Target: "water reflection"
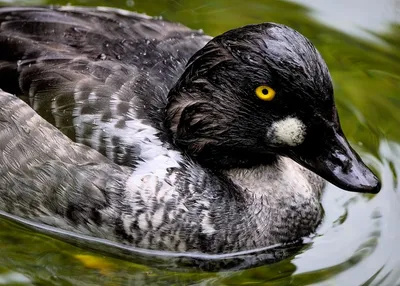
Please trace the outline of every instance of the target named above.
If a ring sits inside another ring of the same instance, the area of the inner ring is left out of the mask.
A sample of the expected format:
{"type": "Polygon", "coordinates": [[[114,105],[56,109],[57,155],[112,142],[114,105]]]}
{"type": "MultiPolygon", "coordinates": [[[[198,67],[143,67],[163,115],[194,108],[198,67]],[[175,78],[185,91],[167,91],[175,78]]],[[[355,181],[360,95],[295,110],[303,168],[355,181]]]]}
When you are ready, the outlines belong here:
{"type": "Polygon", "coordinates": [[[396,243],[400,238],[400,230],[398,226],[400,215],[399,201],[400,189],[393,170],[400,170],[400,145],[393,142],[382,141],[379,149],[380,163],[370,157],[365,160],[374,165],[381,175],[383,180],[383,189],[377,196],[362,196],[350,193],[341,192],[331,185],[325,194],[323,203],[327,213],[326,219],[318,232],[319,236],[314,239],[312,248],[297,257],[294,261],[298,267],[296,273],[309,273],[315,270],[319,275],[314,276],[315,280],[322,273],[330,274],[320,276],[321,282],[334,275],[338,285],[345,285],[352,276],[352,285],[360,285],[370,280],[377,281],[386,278],[385,285],[397,285],[393,282],[400,278],[400,258],[395,253],[400,253],[400,246],[396,243]],[[336,219],[340,217],[346,214],[342,223],[338,224],[336,219]]]}
{"type": "Polygon", "coordinates": [[[72,232],[28,220],[5,212],[0,210],[0,217],[15,224],[29,233],[33,231],[50,236],[79,247],[112,256],[154,267],[166,270],[187,271],[191,271],[194,269],[202,271],[213,271],[228,270],[235,271],[267,264],[278,262],[298,252],[306,244],[301,241],[289,244],[280,244],[256,249],[224,254],[208,254],[192,252],[181,252],[183,253],[145,249],[129,246],[108,240],[72,232]]]}
{"type": "Polygon", "coordinates": [[[305,4],[315,11],[314,15],[319,21],[337,29],[345,32],[353,36],[366,38],[369,40],[378,41],[377,37],[370,33],[372,31],[376,33],[383,33],[388,29],[389,23],[399,20],[398,16],[400,13],[400,2],[396,0],[369,1],[367,6],[364,0],[352,0],[350,4],[348,0],[337,0],[333,1],[327,0],[291,0],[294,2],[305,4]]]}

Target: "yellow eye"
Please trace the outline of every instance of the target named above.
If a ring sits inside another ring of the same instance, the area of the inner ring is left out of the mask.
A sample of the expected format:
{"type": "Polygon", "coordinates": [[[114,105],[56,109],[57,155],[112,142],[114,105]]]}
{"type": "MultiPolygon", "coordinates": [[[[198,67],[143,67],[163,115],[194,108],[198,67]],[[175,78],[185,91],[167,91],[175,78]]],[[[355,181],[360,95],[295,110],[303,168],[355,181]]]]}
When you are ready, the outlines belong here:
{"type": "Polygon", "coordinates": [[[256,88],[255,92],[258,98],[265,101],[271,101],[275,96],[275,92],[272,88],[268,86],[263,85],[256,88]]]}

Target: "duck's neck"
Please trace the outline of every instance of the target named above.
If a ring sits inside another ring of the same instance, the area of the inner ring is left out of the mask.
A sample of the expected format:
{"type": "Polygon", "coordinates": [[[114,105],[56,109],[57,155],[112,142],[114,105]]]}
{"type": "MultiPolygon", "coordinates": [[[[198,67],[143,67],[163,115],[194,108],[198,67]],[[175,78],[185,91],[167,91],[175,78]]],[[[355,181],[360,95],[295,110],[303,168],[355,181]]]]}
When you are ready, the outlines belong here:
{"type": "Polygon", "coordinates": [[[231,221],[225,223],[233,226],[227,233],[228,236],[237,232],[240,248],[251,248],[255,246],[272,245],[278,243],[293,241],[309,234],[314,231],[321,219],[321,210],[319,200],[325,181],[313,173],[305,169],[290,159],[278,156],[276,163],[250,168],[236,168],[225,171],[225,175],[232,181],[237,188],[237,195],[240,199],[236,202],[230,202],[231,206],[236,204],[238,210],[236,215],[231,207],[226,214],[220,214],[230,217],[231,221]]]}
{"type": "Polygon", "coordinates": [[[265,196],[271,197],[271,195],[283,197],[289,194],[291,195],[299,195],[305,198],[312,196],[319,198],[323,186],[323,181],[320,177],[288,158],[279,156],[275,156],[268,164],[263,164],[248,168],[234,168],[224,171],[225,175],[229,178],[239,187],[247,192],[260,197],[265,196]]]}

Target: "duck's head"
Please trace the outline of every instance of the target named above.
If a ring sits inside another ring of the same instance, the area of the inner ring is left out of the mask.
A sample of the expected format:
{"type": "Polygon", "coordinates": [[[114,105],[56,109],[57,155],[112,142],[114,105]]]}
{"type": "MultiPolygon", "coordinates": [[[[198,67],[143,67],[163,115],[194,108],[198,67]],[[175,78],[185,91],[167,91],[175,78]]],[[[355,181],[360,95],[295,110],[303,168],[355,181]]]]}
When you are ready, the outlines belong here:
{"type": "Polygon", "coordinates": [[[380,183],[376,176],[368,169],[347,141],[342,131],[334,102],[331,77],[324,61],[313,45],[301,34],[286,26],[271,23],[255,24],[229,31],[213,39],[193,56],[188,63],[185,71],[169,94],[166,123],[172,134],[174,142],[202,164],[208,167],[224,169],[255,166],[262,164],[272,164],[278,155],[287,156],[339,187],[351,191],[377,193],[380,188],[380,183]]]}

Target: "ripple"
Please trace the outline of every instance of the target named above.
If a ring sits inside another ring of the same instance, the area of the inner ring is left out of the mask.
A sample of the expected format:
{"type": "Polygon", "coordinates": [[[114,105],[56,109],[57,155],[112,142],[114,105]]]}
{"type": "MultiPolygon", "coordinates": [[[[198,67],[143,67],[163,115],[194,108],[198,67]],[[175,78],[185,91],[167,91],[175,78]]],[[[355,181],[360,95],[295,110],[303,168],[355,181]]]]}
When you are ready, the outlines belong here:
{"type": "Polygon", "coordinates": [[[13,284],[24,285],[28,285],[32,283],[32,281],[27,277],[19,273],[15,272],[8,272],[4,273],[0,273],[0,285],[9,285],[13,284]]]}

